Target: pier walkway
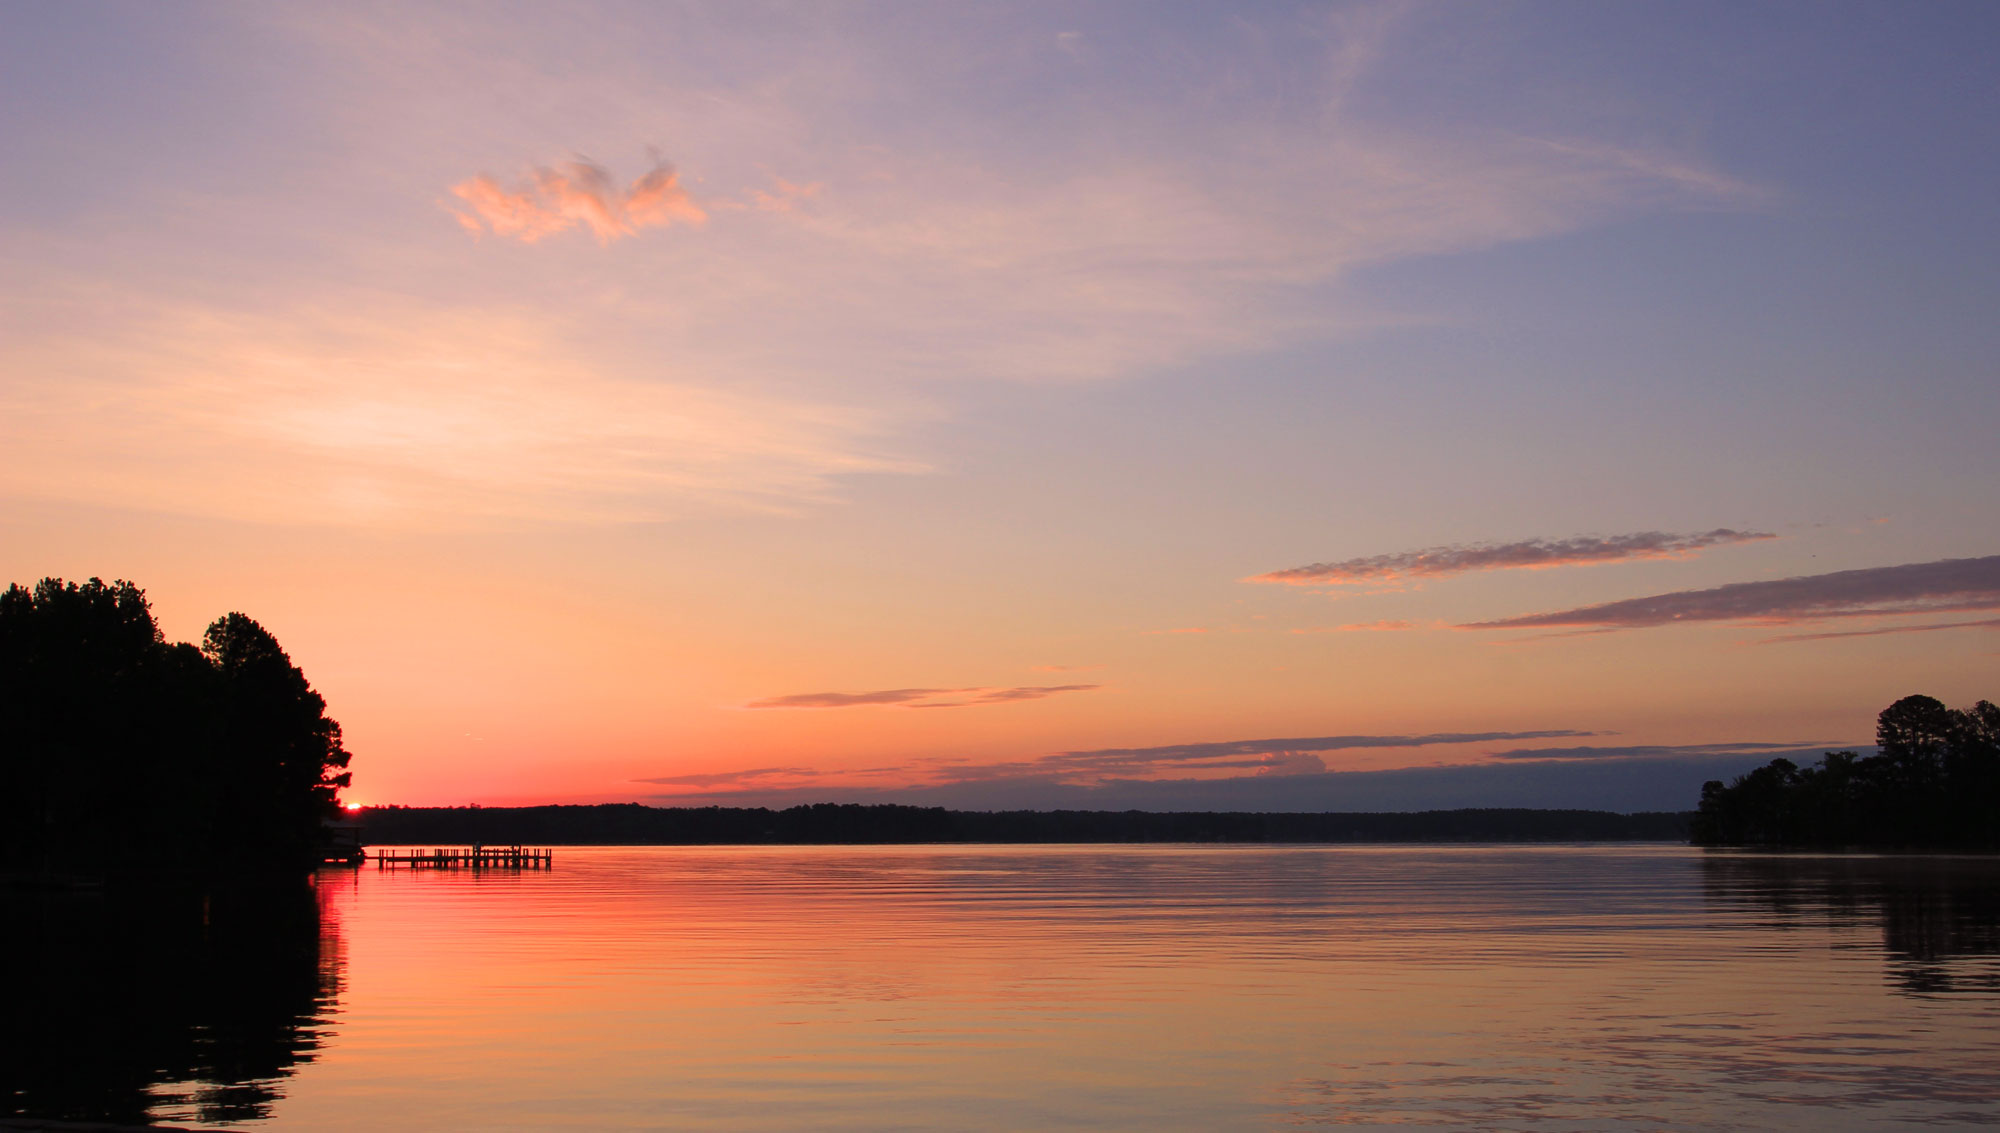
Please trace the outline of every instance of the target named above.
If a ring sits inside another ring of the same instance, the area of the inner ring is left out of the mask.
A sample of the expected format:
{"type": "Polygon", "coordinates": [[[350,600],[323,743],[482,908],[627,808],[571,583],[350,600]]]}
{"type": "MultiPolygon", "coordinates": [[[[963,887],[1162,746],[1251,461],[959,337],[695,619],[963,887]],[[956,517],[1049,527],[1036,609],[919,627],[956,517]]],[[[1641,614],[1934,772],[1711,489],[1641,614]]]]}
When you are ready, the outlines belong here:
{"type": "Polygon", "coordinates": [[[374,850],[371,855],[379,868],[470,869],[552,869],[552,850],[544,848],[527,848],[517,845],[504,847],[481,846],[431,849],[400,848],[374,850]]]}

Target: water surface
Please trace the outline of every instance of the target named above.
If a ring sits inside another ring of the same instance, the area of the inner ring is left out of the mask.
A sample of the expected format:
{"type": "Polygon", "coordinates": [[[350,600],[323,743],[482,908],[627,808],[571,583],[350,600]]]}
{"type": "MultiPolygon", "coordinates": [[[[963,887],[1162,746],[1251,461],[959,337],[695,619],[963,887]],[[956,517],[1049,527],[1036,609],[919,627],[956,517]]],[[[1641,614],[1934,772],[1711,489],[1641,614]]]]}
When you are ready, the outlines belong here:
{"type": "Polygon", "coordinates": [[[2000,1122],[2000,863],[1989,859],[1729,855],[1668,846],[1445,847],[982,847],[560,848],[553,872],[332,872],[320,876],[316,944],[291,981],[288,1024],[259,1031],[292,1056],[203,1095],[201,1060],[149,1087],[157,1120],[301,1129],[1227,1129],[1330,1125],[1412,1128],[1629,1129],[1858,1128],[1910,1122],[1956,1127],[2000,1122]]]}

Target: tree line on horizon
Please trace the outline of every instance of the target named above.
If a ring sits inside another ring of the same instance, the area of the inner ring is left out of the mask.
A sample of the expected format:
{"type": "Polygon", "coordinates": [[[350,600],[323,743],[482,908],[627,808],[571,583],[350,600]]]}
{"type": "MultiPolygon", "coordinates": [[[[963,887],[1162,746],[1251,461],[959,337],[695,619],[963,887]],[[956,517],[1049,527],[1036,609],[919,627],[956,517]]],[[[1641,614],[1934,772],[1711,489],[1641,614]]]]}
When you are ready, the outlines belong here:
{"type": "Polygon", "coordinates": [[[50,875],[80,877],[298,870],[319,861],[325,820],[338,814],[338,791],[350,782],[339,724],[325,715],[326,704],[270,633],[247,615],[232,612],[209,624],[199,644],[166,642],[143,592],[129,581],[72,583],[47,577],[31,588],[11,584],[0,596],[0,872],[16,876],[50,875]]]}
{"type": "Polygon", "coordinates": [[[1716,779],[1704,784],[1692,831],[1695,844],[1817,847],[2000,849],[2000,707],[1983,699],[1968,709],[1951,709],[1932,697],[1914,694],[1897,700],[1878,715],[1877,753],[1829,752],[1816,764],[1804,767],[1781,757],[1726,784],[1716,779]]]}
{"type": "MultiPolygon", "coordinates": [[[[200,644],[166,643],[143,592],[132,583],[44,579],[31,588],[11,584],[0,596],[0,877],[48,874],[72,876],[294,870],[318,862],[350,758],[323,700],[271,634],[247,615],[231,612],[208,626],[200,644]]],[[[1881,712],[1876,755],[1832,751],[1808,768],[1781,757],[1732,781],[1705,783],[1697,812],[1628,815],[1574,810],[1481,809],[1408,813],[982,812],[893,805],[821,804],[789,808],[656,808],[630,804],[509,808],[371,808],[364,813],[364,838],[375,843],[693,844],[698,843],[1580,841],[1690,839],[1700,845],[2000,849],[2000,708],[1986,700],[1957,711],[1928,696],[1905,696],[1881,712]]]]}
{"type": "Polygon", "coordinates": [[[1623,814],[1581,810],[1469,809],[1444,811],[1357,813],[1074,811],[968,811],[894,804],[809,804],[782,809],[722,807],[654,807],[633,803],[500,807],[369,807],[360,812],[364,839],[371,844],[555,844],[586,845],[1039,843],[1304,843],[1424,842],[1679,841],[1688,837],[1686,813],[1623,814]]]}

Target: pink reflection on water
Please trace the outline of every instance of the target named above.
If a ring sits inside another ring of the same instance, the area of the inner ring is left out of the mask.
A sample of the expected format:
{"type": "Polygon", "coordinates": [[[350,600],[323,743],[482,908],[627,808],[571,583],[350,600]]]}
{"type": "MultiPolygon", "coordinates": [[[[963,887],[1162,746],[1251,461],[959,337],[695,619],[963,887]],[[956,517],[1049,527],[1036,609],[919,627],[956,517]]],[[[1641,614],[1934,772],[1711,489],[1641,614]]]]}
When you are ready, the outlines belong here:
{"type": "Polygon", "coordinates": [[[1535,1124],[1807,1127],[1835,1106],[1883,1119],[2000,1114],[1994,997],[1912,998],[1886,985],[1880,927],[1835,919],[1775,925],[1767,909],[1721,901],[1704,888],[1700,853],[1676,847],[1405,848],[1123,847],[560,848],[553,873],[362,873],[330,891],[346,944],[346,991],[328,1048],[294,1080],[279,1115],[284,1128],[1019,1128],[1031,1126],[1210,1129],[1297,1123],[1458,1125],[1535,1124]]]}

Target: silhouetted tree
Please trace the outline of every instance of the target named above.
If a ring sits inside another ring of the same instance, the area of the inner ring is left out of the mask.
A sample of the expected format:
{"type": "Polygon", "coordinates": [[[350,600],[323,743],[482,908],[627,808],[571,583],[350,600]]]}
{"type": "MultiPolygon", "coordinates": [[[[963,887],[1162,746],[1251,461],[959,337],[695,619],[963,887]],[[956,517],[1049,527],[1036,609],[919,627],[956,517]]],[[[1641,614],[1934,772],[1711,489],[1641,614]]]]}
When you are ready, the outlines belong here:
{"type": "Polygon", "coordinates": [[[218,708],[213,767],[221,813],[229,817],[220,830],[226,849],[249,853],[264,848],[288,858],[304,858],[316,849],[321,820],[337,813],[337,792],[351,781],[339,725],[325,715],[325,703],[273,637],[255,621],[240,613],[231,613],[208,626],[200,650],[216,673],[218,708]]]}
{"type": "Polygon", "coordinates": [[[1725,785],[1718,780],[1705,783],[1693,828],[1694,842],[1704,844],[2000,848],[2000,709],[1985,700],[1966,710],[1952,710],[1928,695],[1899,698],[1878,716],[1878,752],[1865,758],[1853,752],[1830,752],[1815,766],[1803,768],[1780,758],[1725,785]]]}
{"type": "Polygon", "coordinates": [[[233,613],[211,626],[202,648],[164,642],[142,591],[127,581],[77,583],[45,578],[32,589],[15,585],[0,594],[0,869],[84,873],[287,866],[313,860],[322,819],[334,812],[348,757],[321,700],[269,633],[245,616],[233,613]]]}

